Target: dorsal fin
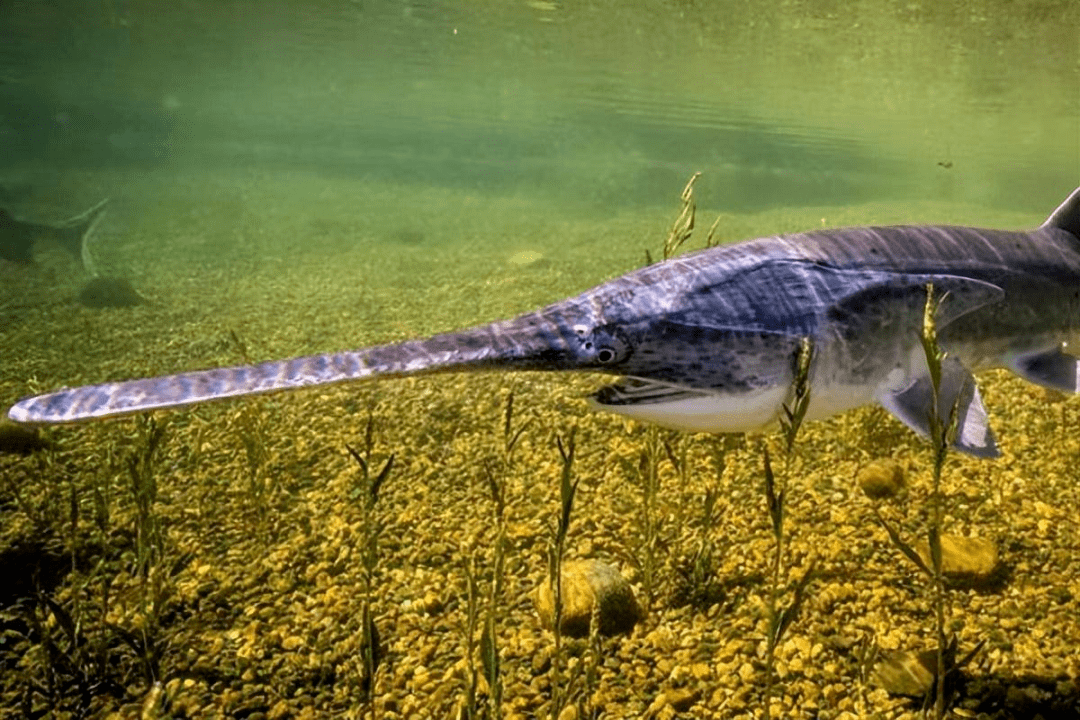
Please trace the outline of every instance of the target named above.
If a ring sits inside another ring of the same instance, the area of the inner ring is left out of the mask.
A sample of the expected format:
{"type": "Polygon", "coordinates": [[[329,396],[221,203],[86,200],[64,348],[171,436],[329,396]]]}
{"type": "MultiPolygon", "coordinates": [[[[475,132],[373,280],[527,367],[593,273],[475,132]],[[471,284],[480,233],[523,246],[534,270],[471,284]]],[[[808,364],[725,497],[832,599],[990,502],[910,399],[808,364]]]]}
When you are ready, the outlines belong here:
{"type": "Polygon", "coordinates": [[[1040,227],[1044,228],[1055,227],[1065,230],[1080,238],[1080,186],[1068,196],[1068,197],[1049,217],[1040,227]]]}

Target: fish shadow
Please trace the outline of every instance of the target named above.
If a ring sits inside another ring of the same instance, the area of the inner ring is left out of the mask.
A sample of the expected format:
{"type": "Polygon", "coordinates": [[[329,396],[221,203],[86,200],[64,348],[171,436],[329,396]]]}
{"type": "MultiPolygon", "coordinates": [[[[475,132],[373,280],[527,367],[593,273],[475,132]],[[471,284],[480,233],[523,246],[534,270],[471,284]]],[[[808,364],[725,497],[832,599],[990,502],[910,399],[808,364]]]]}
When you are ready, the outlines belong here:
{"type": "Polygon", "coordinates": [[[954,705],[991,720],[1050,718],[1080,720],[1080,683],[1064,676],[1057,677],[1035,674],[1012,676],[998,673],[968,675],[963,680],[954,705]]]}

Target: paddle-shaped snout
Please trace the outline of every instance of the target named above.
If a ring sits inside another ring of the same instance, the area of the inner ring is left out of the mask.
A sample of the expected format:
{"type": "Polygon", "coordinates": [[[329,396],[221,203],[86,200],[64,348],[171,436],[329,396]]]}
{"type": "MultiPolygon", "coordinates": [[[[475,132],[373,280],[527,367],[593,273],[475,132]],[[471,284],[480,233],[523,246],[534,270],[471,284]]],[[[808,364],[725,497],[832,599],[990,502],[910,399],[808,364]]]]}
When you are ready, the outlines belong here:
{"type": "Polygon", "coordinates": [[[376,346],[359,350],[301,357],[252,365],[182,373],[166,376],[66,389],[20,401],[8,411],[11,419],[27,423],[61,423],[122,415],[148,410],[182,406],[217,399],[350,381],[375,376],[401,376],[423,373],[477,370],[586,370],[617,366],[629,353],[629,346],[612,327],[589,328],[587,315],[579,311],[574,302],[568,301],[517,318],[424,339],[376,346]]]}

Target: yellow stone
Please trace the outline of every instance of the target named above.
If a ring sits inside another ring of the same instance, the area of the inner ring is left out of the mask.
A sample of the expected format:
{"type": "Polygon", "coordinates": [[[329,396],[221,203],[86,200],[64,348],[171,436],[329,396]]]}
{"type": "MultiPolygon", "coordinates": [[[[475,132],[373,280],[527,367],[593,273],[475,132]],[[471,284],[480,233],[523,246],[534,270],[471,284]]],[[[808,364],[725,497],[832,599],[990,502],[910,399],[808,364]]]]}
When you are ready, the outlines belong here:
{"type": "MultiPolygon", "coordinates": [[[[588,635],[593,606],[599,605],[599,630],[602,635],[612,635],[630,632],[642,616],[642,612],[629,585],[616,568],[598,560],[587,559],[565,562],[562,567],[562,599],[563,609],[561,620],[563,634],[573,637],[584,637],[588,635]]],[[[542,625],[546,630],[553,626],[554,606],[554,595],[549,583],[544,579],[533,594],[534,603],[542,625]]]]}
{"type": "Polygon", "coordinates": [[[919,697],[925,694],[933,684],[936,667],[936,654],[929,651],[918,652],[896,651],[884,655],[876,664],[871,674],[871,683],[876,686],[885,690],[891,694],[915,697],[919,697]]]}
{"type": "Polygon", "coordinates": [[[694,663],[690,669],[693,676],[697,679],[702,680],[707,679],[712,675],[711,668],[706,663],[694,663]]]}
{"type": "MultiPolygon", "coordinates": [[[[942,573],[948,576],[983,578],[992,574],[998,563],[998,551],[994,542],[983,538],[943,535],[941,539],[942,565],[942,573]]],[[[931,561],[928,542],[923,539],[916,543],[915,549],[926,564],[931,568],[931,561]]]]}
{"type": "Polygon", "coordinates": [[[577,706],[574,704],[570,704],[563,708],[563,709],[558,716],[558,720],[578,720],[578,715],[577,706]]]}
{"type": "Polygon", "coordinates": [[[271,709],[267,715],[270,720],[278,720],[281,718],[289,717],[291,713],[288,702],[282,699],[277,702],[271,709]]]}
{"type": "Polygon", "coordinates": [[[887,458],[873,461],[864,466],[857,474],[856,479],[860,487],[866,496],[873,500],[880,500],[892,498],[902,493],[906,486],[906,482],[903,468],[897,461],[887,458]]]}
{"type": "Polygon", "coordinates": [[[745,682],[749,682],[756,674],[752,665],[748,662],[744,662],[740,667],[738,671],[739,677],[745,682]]]}

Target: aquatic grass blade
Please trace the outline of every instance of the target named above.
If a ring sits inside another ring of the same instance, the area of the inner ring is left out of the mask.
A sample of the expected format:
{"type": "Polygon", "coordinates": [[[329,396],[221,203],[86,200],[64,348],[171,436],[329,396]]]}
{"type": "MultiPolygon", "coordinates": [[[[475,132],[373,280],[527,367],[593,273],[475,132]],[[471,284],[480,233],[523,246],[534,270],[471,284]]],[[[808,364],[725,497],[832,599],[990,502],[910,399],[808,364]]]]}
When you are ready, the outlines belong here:
{"type": "Polygon", "coordinates": [[[779,620],[776,624],[774,636],[774,644],[779,645],[791,623],[798,617],[806,597],[806,590],[815,575],[817,564],[815,560],[799,580],[794,589],[792,601],[778,613],[779,620]]]}
{"type": "Polygon", "coordinates": [[[765,492],[774,535],[778,538],[782,537],[782,532],[784,516],[784,489],[777,492],[774,474],[772,468],[768,447],[763,447],[763,455],[765,482],[765,492]]]}
{"type": "Polygon", "coordinates": [[[484,672],[489,688],[495,688],[500,671],[493,619],[489,616],[485,623],[481,638],[480,647],[481,658],[484,672]]]}
{"type": "Polygon", "coordinates": [[[345,446],[347,450],[351,455],[360,467],[362,475],[366,478],[369,474],[368,464],[361,454],[350,445],[346,443],[345,446]]]}
{"type": "Polygon", "coordinates": [[[662,443],[665,453],[670,463],[671,463],[677,474],[681,475],[683,465],[677,457],[669,441],[666,438],[662,443]]]}
{"type": "Polygon", "coordinates": [[[574,499],[580,478],[573,479],[572,469],[575,453],[575,447],[576,425],[570,430],[565,444],[561,436],[556,438],[557,446],[563,463],[560,480],[561,515],[558,530],[558,537],[560,548],[568,532],[574,499]]]}
{"type": "Polygon", "coordinates": [[[391,454],[372,483],[370,491],[370,495],[372,503],[377,501],[380,488],[392,470],[394,463],[396,454],[391,454]]]}
{"type": "Polygon", "coordinates": [[[879,522],[889,535],[891,541],[913,564],[930,577],[934,576],[933,570],[929,568],[919,554],[906,542],[902,538],[896,530],[887,522],[878,509],[874,506],[873,510],[879,522]]]}
{"type": "Polygon", "coordinates": [[[675,221],[663,246],[663,259],[666,260],[674,256],[680,247],[691,237],[695,222],[696,206],[693,195],[694,185],[702,173],[696,171],[688,181],[680,196],[681,205],[679,214],[675,221]]]}
{"type": "Polygon", "coordinates": [[[930,527],[928,534],[928,542],[931,560],[932,576],[936,577],[941,573],[942,565],[942,556],[940,528],[935,525],[930,527]]]}

